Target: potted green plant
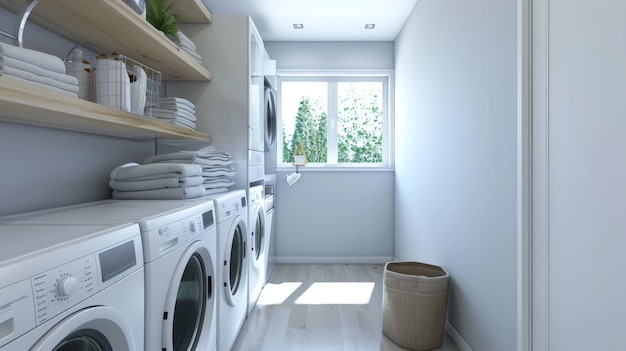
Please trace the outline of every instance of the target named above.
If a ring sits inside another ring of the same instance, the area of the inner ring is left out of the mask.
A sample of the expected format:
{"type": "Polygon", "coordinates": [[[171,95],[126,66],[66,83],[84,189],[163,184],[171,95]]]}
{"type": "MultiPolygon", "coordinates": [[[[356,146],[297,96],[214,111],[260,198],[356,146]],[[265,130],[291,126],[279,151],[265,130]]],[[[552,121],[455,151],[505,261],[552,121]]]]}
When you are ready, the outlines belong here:
{"type": "Polygon", "coordinates": [[[179,40],[178,34],[179,30],[177,21],[178,15],[172,13],[172,9],[177,1],[166,4],[167,0],[147,0],[147,5],[146,20],[158,30],[162,31],[165,35],[171,39],[174,38],[176,42],[179,40]]]}

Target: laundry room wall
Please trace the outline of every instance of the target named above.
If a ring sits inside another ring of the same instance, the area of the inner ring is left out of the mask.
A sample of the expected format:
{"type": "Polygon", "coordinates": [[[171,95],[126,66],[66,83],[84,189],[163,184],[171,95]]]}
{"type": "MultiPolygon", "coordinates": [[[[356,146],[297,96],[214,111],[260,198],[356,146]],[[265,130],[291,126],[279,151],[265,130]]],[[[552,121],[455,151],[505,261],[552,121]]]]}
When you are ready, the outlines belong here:
{"type": "MultiPolygon", "coordinates": [[[[138,141],[12,123],[0,122],[0,160],[2,164],[2,174],[0,178],[0,216],[41,209],[109,198],[111,193],[108,184],[109,173],[114,167],[127,162],[140,162],[146,157],[154,154],[154,142],[138,141]]],[[[63,58],[75,44],[30,22],[26,26],[24,41],[24,47],[41,51],[63,58]]],[[[0,30],[11,33],[17,17],[14,13],[0,7],[0,30]]],[[[13,43],[7,38],[0,36],[2,43],[13,43]]]]}
{"type": "Polygon", "coordinates": [[[398,38],[395,46],[396,92],[395,254],[399,260],[414,260],[443,266],[451,275],[448,320],[462,350],[488,351],[517,350],[517,285],[517,220],[516,216],[517,152],[516,127],[517,13],[515,0],[481,0],[468,2],[463,0],[420,0],[398,38]]]}
{"type": "MultiPolygon", "coordinates": [[[[277,256],[278,262],[384,262],[393,258],[393,170],[377,171],[339,171],[318,169],[312,170],[302,167],[302,178],[290,188],[284,179],[293,169],[278,169],[276,173],[276,200],[275,204],[277,256]]],[[[278,70],[344,70],[393,69],[393,42],[266,42],[265,47],[271,58],[276,60],[278,70]]]]}

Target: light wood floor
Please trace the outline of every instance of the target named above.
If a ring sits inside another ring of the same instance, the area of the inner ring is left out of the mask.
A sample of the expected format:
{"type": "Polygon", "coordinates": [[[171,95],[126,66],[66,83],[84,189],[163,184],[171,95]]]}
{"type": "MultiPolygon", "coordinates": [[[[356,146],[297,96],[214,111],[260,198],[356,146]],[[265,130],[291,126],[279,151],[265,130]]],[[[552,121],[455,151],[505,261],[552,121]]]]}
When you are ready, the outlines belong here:
{"type": "MultiPolygon", "coordinates": [[[[404,350],[382,335],[382,293],[383,265],[333,264],[317,265],[277,265],[271,280],[264,289],[255,308],[244,324],[232,351],[272,350],[291,351],[295,350],[310,351],[369,351],[373,350],[388,351],[404,350]]],[[[439,351],[458,351],[458,347],[446,336],[443,345],[439,351]]]]}

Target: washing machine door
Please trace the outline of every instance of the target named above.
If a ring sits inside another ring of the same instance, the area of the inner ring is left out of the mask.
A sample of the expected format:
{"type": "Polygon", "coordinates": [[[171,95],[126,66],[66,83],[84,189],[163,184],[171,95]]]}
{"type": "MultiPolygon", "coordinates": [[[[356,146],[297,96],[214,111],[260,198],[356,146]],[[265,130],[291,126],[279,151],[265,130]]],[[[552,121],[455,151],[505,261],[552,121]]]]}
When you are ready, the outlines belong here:
{"type": "Polygon", "coordinates": [[[265,131],[265,150],[269,151],[273,150],[276,141],[277,127],[277,121],[276,100],[274,90],[266,83],[265,87],[264,100],[265,131]]]}
{"type": "Polygon", "coordinates": [[[247,296],[247,287],[245,283],[247,280],[247,269],[248,263],[246,255],[246,239],[247,231],[245,222],[241,216],[237,216],[233,222],[229,231],[228,237],[226,241],[224,257],[224,269],[223,273],[224,281],[224,292],[226,300],[232,307],[246,302],[247,296]]]}
{"type": "Polygon", "coordinates": [[[113,308],[105,306],[97,306],[81,310],[65,318],[48,331],[29,351],[136,351],[134,337],[130,323],[121,312],[113,308]]]}
{"type": "Polygon", "coordinates": [[[262,254],[265,247],[265,209],[261,206],[256,207],[256,213],[254,216],[253,239],[255,241],[251,244],[255,246],[253,246],[252,251],[254,255],[253,260],[255,267],[260,268],[263,266],[262,254]]]}
{"type": "Polygon", "coordinates": [[[208,347],[208,330],[213,322],[215,303],[213,282],[214,276],[214,269],[207,244],[203,241],[196,241],[188,247],[180,259],[173,276],[168,293],[163,318],[163,350],[174,351],[203,350],[208,347]]]}

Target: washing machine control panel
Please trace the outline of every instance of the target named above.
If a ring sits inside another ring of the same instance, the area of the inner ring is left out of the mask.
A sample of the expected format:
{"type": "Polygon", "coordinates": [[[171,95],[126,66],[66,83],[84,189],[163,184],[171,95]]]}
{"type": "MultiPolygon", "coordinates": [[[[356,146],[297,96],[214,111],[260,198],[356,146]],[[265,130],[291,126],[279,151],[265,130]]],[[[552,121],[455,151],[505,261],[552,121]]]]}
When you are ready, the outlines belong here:
{"type": "Polygon", "coordinates": [[[34,276],[30,278],[35,304],[36,320],[38,325],[44,322],[89,297],[98,291],[97,272],[97,267],[95,255],[89,255],[84,257],[34,276]]]}
{"type": "Polygon", "coordinates": [[[198,214],[184,219],[181,222],[182,234],[183,242],[186,243],[192,240],[196,237],[202,234],[203,226],[202,215],[198,214]]]}

